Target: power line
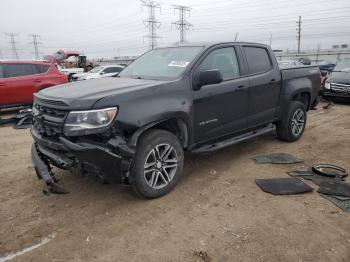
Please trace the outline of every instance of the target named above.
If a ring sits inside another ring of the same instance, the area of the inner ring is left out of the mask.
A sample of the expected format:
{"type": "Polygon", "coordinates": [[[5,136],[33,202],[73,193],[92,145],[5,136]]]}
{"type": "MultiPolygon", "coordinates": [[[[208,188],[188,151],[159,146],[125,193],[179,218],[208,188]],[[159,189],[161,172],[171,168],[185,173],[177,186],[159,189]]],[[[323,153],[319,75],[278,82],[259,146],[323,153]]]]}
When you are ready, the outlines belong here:
{"type": "Polygon", "coordinates": [[[301,25],[302,21],[301,20],[301,16],[299,16],[299,19],[297,23],[297,33],[298,49],[298,54],[300,53],[300,49],[301,35],[301,25]]]}
{"type": "Polygon", "coordinates": [[[172,24],[176,26],[180,33],[179,42],[179,44],[182,44],[186,42],[186,31],[190,29],[190,28],[194,26],[189,22],[186,19],[186,13],[189,14],[190,14],[190,7],[179,5],[173,5],[174,9],[174,14],[176,10],[177,10],[179,14],[179,20],[172,23],[172,24]]]}
{"type": "Polygon", "coordinates": [[[18,35],[14,33],[6,33],[6,36],[10,37],[10,42],[9,42],[11,45],[12,57],[14,59],[19,59],[18,53],[17,50],[15,38],[18,35]]]}
{"type": "Polygon", "coordinates": [[[39,60],[40,58],[40,54],[38,46],[39,44],[40,46],[41,42],[38,42],[38,38],[40,38],[40,35],[34,34],[30,34],[32,35],[28,35],[33,38],[33,41],[29,44],[33,44],[34,48],[35,59],[39,60]]]}
{"type": "Polygon", "coordinates": [[[145,26],[148,30],[148,35],[143,36],[150,39],[149,40],[149,49],[153,49],[158,46],[157,45],[157,39],[162,37],[157,35],[156,30],[160,27],[161,23],[156,19],[155,15],[155,11],[156,9],[160,9],[160,3],[156,2],[152,0],[141,0],[142,4],[141,6],[144,6],[148,8],[148,19],[147,19],[143,21],[145,26]]]}

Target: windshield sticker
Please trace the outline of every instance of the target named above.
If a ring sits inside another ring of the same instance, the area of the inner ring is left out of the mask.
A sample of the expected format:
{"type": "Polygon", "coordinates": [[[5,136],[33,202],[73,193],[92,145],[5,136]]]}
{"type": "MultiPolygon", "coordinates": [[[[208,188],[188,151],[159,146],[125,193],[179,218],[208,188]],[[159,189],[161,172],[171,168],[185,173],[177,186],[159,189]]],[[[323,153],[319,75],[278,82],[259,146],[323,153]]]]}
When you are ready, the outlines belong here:
{"type": "Polygon", "coordinates": [[[186,67],[189,63],[190,62],[184,61],[172,61],[167,65],[170,67],[186,67]]]}

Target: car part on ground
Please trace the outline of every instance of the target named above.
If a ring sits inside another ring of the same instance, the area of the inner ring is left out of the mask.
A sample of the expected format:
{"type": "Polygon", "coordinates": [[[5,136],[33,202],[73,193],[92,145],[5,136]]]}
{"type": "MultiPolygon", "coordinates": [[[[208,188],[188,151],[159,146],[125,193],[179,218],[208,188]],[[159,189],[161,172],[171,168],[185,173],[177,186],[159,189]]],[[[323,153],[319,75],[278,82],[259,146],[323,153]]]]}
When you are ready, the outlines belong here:
{"type": "Polygon", "coordinates": [[[250,159],[256,160],[254,161],[258,164],[287,164],[300,163],[304,161],[290,154],[284,153],[273,153],[272,154],[262,155],[253,157],[250,159]]]}
{"type": "Polygon", "coordinates": [[[15,129],[24,129],[29,128],[32,126],[33,118],[32,110],[30,109],[21,109],[16,116],[4,119],[1,119],[0,117],[0,126],[3,125],[13,124],[15,129]]]}
{"type": "Polygon", "coordinates": [[[313,189],[302,181],[301,179],[297,178],[274,178],[272,179],[259,179],[255,180],[256,184],[265,192],[270,193],[274,195],[290,195],[311,192],[313,189]]]}
{"type": "Polygon", "coordinates": [[[313,172],[319,175],[331,177],[334,177],[342,179],[348,176],[348,175],[347,171],[343,168],[335,165],[327,164],[319,164],[313,166],[312,169],[313,172]]]}
{"type": "Polygon", "coordinates": [[[346,183],[347,182],[338,181],[334,179],[333,181],[324,181],[321,183],[317,192],[324,194],[340,196],[345,197],[349,197],[350,199],[350,184],[346,183]]]}
{"type": "Polygon", "coordinates": [[[326,199],[330,201],[338,207],[345,212],[346,212],[350,213],[350,198],[346,197],[339,196],[333,195],[329,195],[320,193],[319,195],[326,199]]]}

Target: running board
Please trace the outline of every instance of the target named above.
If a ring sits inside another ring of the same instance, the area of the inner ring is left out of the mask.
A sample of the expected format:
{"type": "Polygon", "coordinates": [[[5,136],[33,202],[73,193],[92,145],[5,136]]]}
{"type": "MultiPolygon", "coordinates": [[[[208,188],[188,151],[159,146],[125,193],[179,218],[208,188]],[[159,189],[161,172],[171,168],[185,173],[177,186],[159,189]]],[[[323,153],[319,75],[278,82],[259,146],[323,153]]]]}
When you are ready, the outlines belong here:
{"type": "Polygon", "coordinates": [[[192,150],[192,153],[203,153],[208,152],[215,151],[228,146],[253,138],[260,135],[269,133],[275,130],[275,126],[271,124],[266,127],[238,136],[214,143],[215,144],[204,145],[198,148],[192,150]]]}

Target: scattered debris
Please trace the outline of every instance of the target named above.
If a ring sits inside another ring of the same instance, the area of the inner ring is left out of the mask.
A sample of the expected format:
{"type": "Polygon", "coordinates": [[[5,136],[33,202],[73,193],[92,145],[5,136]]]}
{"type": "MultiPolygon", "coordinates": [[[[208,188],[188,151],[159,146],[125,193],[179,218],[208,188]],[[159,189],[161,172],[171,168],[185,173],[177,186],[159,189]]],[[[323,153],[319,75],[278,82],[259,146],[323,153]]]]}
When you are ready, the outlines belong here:
{"type": "Polygon", "coordinates": [[[311,192],[313,189],[302,181],[301,179],[295,178],[276,178],[274,179],[259,179],[255,180],[256,184],[265,192],[270,193],[274,195],[285,195],[298,194],[302,193],[311,192]]]}
{"type": "Polygon", "coordinates": [[[250,158],[254,160],[258,164],[287,164],[300,163],[304,161],[301,159],[299,159],[290,154],[284,153],[271,153],[273,154],[263,155],[250,158]]]}
{"type": "Polygon", "coordinates": [[[346,212],[350,213],[350,198],[346,197],[337,196],[333,195],[329,195],[320,193],[320,197],[321,196],[326,199],[330,201],[338,207],[345,212],[346,212]]]}
{"type": "Polygon", "coordinates": [[[218,172],[215,170],[210,170],[208,173],[212,175],[214,175],[218,172]]]}
{"type": "Polygon", "coordinates": [[[206,251],[202,251],[202,250],[198,252],[196,251],[195,250],[194,255],[202,259],[202,261],[206,262],[210,262],[211,260],[211,259],[207,253],[206,251]]]}
{"type": "Polygon", "coordinates": [[[14,124],[14,128],[17,129],[23,129],[30,128],[32,124],[33,117],[32,110],[30,109],[21,109],[18,114],[15,116],[8,118],[5,119],[0,117],[0,125],[14,124]]]}

